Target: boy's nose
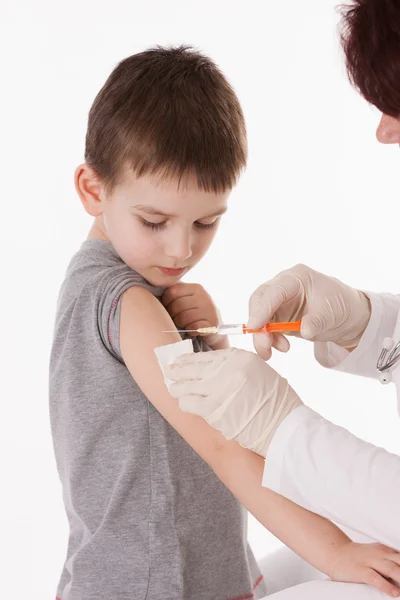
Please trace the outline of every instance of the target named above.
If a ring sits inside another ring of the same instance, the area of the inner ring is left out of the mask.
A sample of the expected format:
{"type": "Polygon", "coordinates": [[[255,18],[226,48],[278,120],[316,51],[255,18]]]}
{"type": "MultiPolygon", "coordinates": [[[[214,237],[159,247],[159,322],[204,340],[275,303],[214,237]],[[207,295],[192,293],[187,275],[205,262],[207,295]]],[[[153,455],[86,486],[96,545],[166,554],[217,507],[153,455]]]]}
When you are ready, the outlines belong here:
{"type": "Polygon", "coordinates": [[[385,144],[400,144],[400,118],[393,117],[383,114],[380,121],[379,125],[377,129],[376,136],[379,142],[385,144]]]}
{"type": "Polygon", "coordinates": [[[185,262],[192,255],[191,240],[191,236],[187,234],[181,233],[175,233],[171,238],[168,243],[165,251],[167,256],[172,259],[180,263],[178,266],[183,266],[181,263],[185,262]]]}

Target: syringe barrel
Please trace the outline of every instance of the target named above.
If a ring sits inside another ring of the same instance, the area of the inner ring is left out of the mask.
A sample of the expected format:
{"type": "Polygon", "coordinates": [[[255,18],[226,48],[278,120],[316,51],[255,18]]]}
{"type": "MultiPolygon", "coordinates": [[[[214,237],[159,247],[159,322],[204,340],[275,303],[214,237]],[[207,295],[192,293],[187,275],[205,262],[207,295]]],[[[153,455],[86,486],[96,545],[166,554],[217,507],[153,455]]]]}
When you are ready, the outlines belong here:
{"type": "Polygon", "coordinates": [[[241,335],[244,333],[242,324],[233,324],[229,325],[222,325],[218,327],[218,332],[222,335],[241,335]]]}

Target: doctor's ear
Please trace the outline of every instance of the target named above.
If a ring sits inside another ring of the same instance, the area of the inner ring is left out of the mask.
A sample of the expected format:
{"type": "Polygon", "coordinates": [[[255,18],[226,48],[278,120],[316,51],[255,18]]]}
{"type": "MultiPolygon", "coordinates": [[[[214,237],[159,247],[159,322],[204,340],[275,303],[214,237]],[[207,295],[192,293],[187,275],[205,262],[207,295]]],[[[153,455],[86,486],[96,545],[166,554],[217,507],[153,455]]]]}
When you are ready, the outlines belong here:
{"type": "Polygon", "coordinates": [[[103,212],[103,207],[105,200],[105,196],[103,186],[98,176],[92,168],[87,163],[83,163],[76,168],[74,176],[74,181],[76,190],[85,209],[88,214],[94,217],[100,216],[103,212]]]}

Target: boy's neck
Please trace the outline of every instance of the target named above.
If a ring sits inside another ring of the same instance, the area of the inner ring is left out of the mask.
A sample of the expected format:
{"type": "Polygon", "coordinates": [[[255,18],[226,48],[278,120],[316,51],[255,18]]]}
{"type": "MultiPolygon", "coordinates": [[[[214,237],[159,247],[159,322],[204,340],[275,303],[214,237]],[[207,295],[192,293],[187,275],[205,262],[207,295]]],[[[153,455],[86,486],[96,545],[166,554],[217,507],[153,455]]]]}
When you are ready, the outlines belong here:
{"type": "Polygon", "coordinates": [[[109,240],[106,234],[103,221],[101,215],[100,217],[96,217],[93,222],[92,226],[88,234],[87,239],[94,239],[106,241],[110,241],[109,240]]]}

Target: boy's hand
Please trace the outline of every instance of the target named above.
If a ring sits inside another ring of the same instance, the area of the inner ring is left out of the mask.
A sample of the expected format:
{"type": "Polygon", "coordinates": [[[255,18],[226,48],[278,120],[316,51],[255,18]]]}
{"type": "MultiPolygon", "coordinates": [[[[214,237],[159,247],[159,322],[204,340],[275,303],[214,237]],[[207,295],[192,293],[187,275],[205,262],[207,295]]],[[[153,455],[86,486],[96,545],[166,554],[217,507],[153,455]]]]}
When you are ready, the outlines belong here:
{"type": "Polygon", "coordinates": [[[388,580],[392,580],[395,584],[400,585],[400,553],[381,544],[377,543],[360,544],[351,542],[341,547],[331,564],[331,572],[327,574],[332,580],[336,581],[368,584],[392,597],[400,597],[400,590],[388,580]]]}
{"type": "MultiPolygon", "coordinates": [[[[162,298],[162,302],[173,320],[178,329],[195,329],[219,325],[219,318],[218,311],[211,297],[202,286],[198,284],[178,283],[166,289],[162,298]]],[[[213,349],[222,349],[227,338],[216,334],[202,335],[206,344],[213,349]]],[[[188,335],[195,336],[199,334],[192,333],[188,335]]]]}

